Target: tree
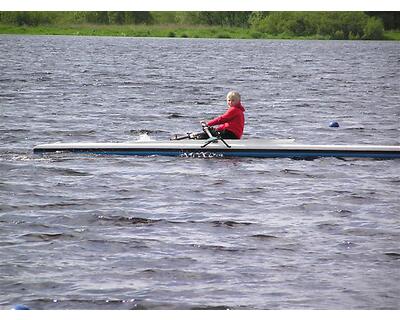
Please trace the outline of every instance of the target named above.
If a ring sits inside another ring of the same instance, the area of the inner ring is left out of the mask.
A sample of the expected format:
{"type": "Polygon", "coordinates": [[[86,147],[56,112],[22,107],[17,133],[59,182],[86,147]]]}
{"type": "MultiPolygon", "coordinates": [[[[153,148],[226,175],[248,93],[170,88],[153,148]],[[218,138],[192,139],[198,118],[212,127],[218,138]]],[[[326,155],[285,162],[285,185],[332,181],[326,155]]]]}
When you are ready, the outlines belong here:
{"type": "Polygon", "coordinates": [[[292,18],[288,20],[286,27],[288,32],[294,35],[300,36],[304,36],[311,35],[315,34],[317,30],[317,25],[313,20],[312,22],[312,17],[316,15],[314,14],[302,13],[295,13],[292,17],[292,18]]]}
{"type": "Polygon", "coordinates": [[[90,12],[83,12],[83,17],[85,22],[96,24],[109,24],[109,22],[108,13],[105,11],[92,11],[90,12]]]}
{"type": "Polygon", "coordinates": [[[201,11],[199,12],[186,12],[183,14],[179,14],[177,20],[183,23],[205,25],[213,25],[235,27],[249,27],[249,18],[252,12],[226,11],[222,12],[208,11],[201,11]]]}
{"type": "Polygon", "coordinates": [[[376,17],[382,20],[384,27],[385,30],[389,30],[400,29],[400,12],[398,11],[392,11],[388,12],[382,11],[378,11],[380,12],[366,12],[366,14],[372,17],[376,17]]]}
{"type": "Polygon", "coordinates": [[[125,12],[125,23],[130,24],[149,24],[153,22],[153,19],[151,14],[147,11],[128,11],[130,12],[125,12]]]}
{"type": "Polygon", "coordinates": [[[55,15],[45,12],[33,12],[23,11],[21,12],[1,12],[0,17],[0,21],[7,23],[21,26],[23,25],[32,26],[36,26],[42,24],[51,24],[54,19],[55,15]]]}
{"type": "Polygon", "coordinates": [[[382,21],[379,19],[375,17],[370,17],[364,28],[364,34],[363,38],[365,39],[372,40],[379,40],[383,39],[384,30],[384,26],[382,21]]]}
{"type": "Polygon", "coordinates": [[[111,24],[119,24],[121,25],[125,23],[125,13],[122,11],[111,11],[109,12],[108,13],[108,22],[111,24]]]}
{"type": "Polygon", "coordinates": [[[269,34],[276,35],[284,33],[288,31],[287,24],[290,17],[293,13],[287,12],[274,12],[267,14],[260,12],[256,13],[253,13],[250,18],[250,23],[251,27],[260,32],[269,34]]]}

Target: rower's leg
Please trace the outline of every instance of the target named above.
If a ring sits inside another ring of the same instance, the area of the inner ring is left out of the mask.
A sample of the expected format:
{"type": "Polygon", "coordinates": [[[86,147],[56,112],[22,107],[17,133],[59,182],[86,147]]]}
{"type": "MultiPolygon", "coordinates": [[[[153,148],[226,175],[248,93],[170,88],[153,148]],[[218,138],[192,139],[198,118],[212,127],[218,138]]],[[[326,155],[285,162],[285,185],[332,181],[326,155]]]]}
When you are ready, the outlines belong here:
{"type": "Polygon", "coordinates": [[[235,140],[233,139],[238,139],[235,134],[230,131],[226,130],[222,130],[224,131],[219,132],[219,136],[224,139],[230,139],[235,140]]]}
{"type": "Polygon", "coordinates": [[[203,140],[208,139],[208,135],[204,132],[200,132],[202,133],[198,133],[193,135],[193,139],[199,140],[203,140]]]}

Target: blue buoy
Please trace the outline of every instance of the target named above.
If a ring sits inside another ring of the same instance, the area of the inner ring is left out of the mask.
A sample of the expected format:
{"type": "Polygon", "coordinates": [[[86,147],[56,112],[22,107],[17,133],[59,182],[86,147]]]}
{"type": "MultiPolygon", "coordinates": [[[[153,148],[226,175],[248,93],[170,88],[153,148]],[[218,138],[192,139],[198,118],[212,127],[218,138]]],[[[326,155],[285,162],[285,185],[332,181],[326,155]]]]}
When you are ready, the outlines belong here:
{"type": "Polygon", "coordinates": [[[12,309],[13,310],[30,310],[30,308],[26,306],[21,304],[16,304],[18,305],[14,305],[12,309]]]}
{"type": "Polygon", "coordinates": [[[336,121],[332,121],[331,123],[330,121],[329,127],[338,128],[339,127],[339,123],[336,121]]]}

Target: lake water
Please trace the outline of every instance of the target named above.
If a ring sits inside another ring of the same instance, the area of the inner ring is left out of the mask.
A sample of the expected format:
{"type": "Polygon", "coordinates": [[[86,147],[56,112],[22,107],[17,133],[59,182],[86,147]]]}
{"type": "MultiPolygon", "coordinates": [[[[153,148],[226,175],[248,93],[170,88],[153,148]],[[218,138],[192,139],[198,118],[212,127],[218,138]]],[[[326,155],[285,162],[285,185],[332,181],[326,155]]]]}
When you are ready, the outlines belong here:
{"type": "Polygon", "coordinates": [[[363,160],[326,158],[309,161],[286,159],[217,159],[73,155],[32,155],[32,147],[38,144],[56,142],[111,142],[136,140],[146,134],[153,139],[168,139],[172,134],[199,131],[199,120],[212,118],[226,110],[225,95],[232,88],[241,92],[246,112],[245,138],[292,138],[305,143],[343,143],[400,144],[400,42],[165,39],[53,36],[10,36],[0,35],[0,309],[10,309],[15,303],[23,303],[34,309],[400,309],[400,162],[396,160],[363,160]],[[341,124],[336,130],[327,126],[333,119],[341,124]]]}

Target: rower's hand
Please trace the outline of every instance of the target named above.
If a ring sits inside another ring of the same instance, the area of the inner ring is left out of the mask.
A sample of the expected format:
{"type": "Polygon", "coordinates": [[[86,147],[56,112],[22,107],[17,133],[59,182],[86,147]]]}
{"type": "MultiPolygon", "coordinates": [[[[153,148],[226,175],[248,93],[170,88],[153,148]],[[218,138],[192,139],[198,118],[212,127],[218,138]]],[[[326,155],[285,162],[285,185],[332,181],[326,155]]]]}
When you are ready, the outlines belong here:
{"type": "Polygon", "coordinates": [[[200,121],[201,126],[203,127],[207,127],[207,122],[205,120],[201,120],[203,121],[200,121]]]}

